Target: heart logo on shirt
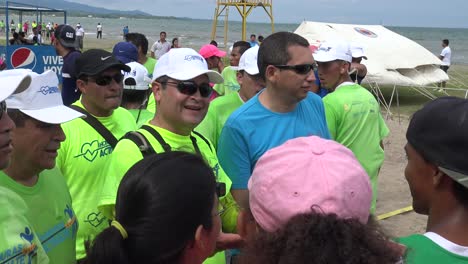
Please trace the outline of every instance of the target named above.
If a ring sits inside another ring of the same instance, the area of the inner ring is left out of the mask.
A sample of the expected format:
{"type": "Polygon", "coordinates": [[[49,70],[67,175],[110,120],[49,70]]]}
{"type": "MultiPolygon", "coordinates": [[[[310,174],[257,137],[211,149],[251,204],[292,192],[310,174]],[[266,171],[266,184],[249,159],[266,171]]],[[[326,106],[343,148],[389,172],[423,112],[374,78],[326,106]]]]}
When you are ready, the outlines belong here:
{"type": "Polygon", "coordinates": [[[95,140],[89,143],[84,143],[81,147],[81,154],[77,155],[76,157],[82,156],[87,160],[90,162],[93,162],[98,155],[99,149],[99,144],[98,140],[95,140]]]}

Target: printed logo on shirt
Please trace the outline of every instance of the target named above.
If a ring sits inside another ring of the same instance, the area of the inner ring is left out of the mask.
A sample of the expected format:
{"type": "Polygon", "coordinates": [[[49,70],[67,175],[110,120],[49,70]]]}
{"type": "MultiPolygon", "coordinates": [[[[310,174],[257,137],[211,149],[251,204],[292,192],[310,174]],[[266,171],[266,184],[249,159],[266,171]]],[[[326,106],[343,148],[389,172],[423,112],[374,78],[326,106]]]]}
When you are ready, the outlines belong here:
{"type": "Polygon", "coordinates": [[[57,93],[59,93],[60,92],[58,87],[56,86],[42,86],[38,92],[43,94],[44,95],[52,94],[57,93]]]}
{"type": "Polygon", "coordinates": [[[90,162],[93,162],[98,156],[101,157],[106,156],[112,153],[113,150],[111,146],[104,140],[100,142],[97,140],[92,140],[94,141],[84,143],[81,147],[81,153],[75,156],[75,158],[77,158],[82,157],[90,162]]]}
{"type": "Polygon", "coordinates": [[[104,222],[105,219],[106,221],[106,217],[102,214],[99,212],[97,213],[93,212],[89,214],[88,215],[87,217],[84,221],[84,222],[89,224],[93,226],[93,227],[97,227],[104,222]]]}
{"type": "Polygon", "coordinates": [[[37,255],[37,246],[33,243],[34,239],[34,234],[29,227],[25,227],[25,230],[18,235],[25,243],[15,245],[11,247],[0,253],[0,263],[32,263],[32,259],[37,255]]]}
{"type": "Polygon", "coordinates": [[[66,223],[64,225],[66,229],[71,228],[73,238],[74,236],[75,238],[77,231],[78,227],[78,223],[76,219],[76,216],[73,210],[70,205],[66,205],[66,208],[64,209],[64,213],[67,218],[68,216],[68,219],[66,223]]]}

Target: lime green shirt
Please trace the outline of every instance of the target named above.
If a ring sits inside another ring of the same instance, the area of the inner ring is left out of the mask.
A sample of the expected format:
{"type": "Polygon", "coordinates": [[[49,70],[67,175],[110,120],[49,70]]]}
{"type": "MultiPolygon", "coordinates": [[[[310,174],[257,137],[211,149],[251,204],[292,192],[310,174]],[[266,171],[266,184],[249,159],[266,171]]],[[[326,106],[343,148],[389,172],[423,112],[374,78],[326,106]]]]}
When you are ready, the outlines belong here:
{"type": "Polygon", "coordinates": [[[211,102],[208,110],[207,114],[204,119],[195,129],[195,130],[203,135],[211,141],[216,149],[221,132],[224,125],[230,115],[238,108],[244,103],[237,92],[222,96],[217,98],[211,102]]]}
{"type": "Polygon", "coordinates": [[[213,88],[220,96],[225,95],[226,95],[237,92],[240,88],[240,86],[237,81],[237,71],[231,68],[233,67],[229,66],[225,67],[221,74],[223,76],[224,82],[220,84],[215,84],[213,88]]]}
{"type": "Polygon", "coordinates": [[[44,264],[49,263],[49,259],[44,250],[35,231],[27,217],[29,209],[24,200],[17,194],[8,188],[0,186],[0,263],[21,263],[44,264]]]}
{"type": "MultiPolygon", "coordinates": [[[[106,179],[99,201],[99,209],[108,217],[112,217],[114,210],[118,187],[123,176],[132,166],[143,158],[138,146],[128,139],[123,139],[117,144],[107,168],[105,171],[106,179]]],[[[223,229],[230,231],[235,229],[237,218],[237,210],[234,205],[235,203],[230,195],[231,181],[219,164],[215,150],[211,151],[209,147],[202,138],[195,134],[192,134],[196,141],[202,155],[206,161],[212,168],[217,180],[226,184],[226,191],[228,194],[220,199],[221,204],[227,208],[231,208],[223,216],[223,229]]],[[[160,133],[165,142],[170,145],[173,151],[183,151],[195,153],[195,149],[189,136],[184,136],[173,133],[165,129],[148,124],[150,126],[160,133]]],[[[144,135],[157,154],[165,151],[157,140],[147,131],[143,129],[137,130],[144,135]]],[[[205,262],[214,264],[225,263],[225,259],[224,252],[220,252],[205,262]]]]}
{"type": "Polygon", "coordinates": [[[397,239],[397,242],[401,243],[407,247],[405,263],[410,264],[440,264],[444,263],[457,264],[468,264],[468,257],[463,256],[455,254],[443,248],[433,241],[427,237],[423,235],[418,234],[414,234],[407,237],[397,239]]]}
{"type": "Polygon", "coordinates": [[[388,135],[389,131],[381,115],[379,103],[369,91],[357,84],[340,86],[333,92],[323,98],[327,122],[332,139],[342,144],[352,150],[358,160],[370,177],[373,193],[371,212],[374,213],[376,204],[377,195],[378,173],[384,159],[384,151],[380,145],[381,140],[388,135]]]}
{"type": "MultiPolygon", "coordinates": [[[[71,194],[75,211],[80,222],[80,227],[78,231],[76,251],[77,251],[77,259],[81,259],[85,257],[84,241],[89,237],[93,239],[97,234],[108,226],[108,219],[99,212],[97,207],[100,190],[104,183],[104,178],[99,177],[101,171],[109,161],[112,153],[112,148],[100,134],[82,119],[76,119],[61,125],[66,136],[66,140],[61,145],[57,159],[57,164],[65,178],[71,194]]],[[[136,130],[135,118],[125,109],[120,107],[115,109],[112,115],[108,117],[95,117],[118,139],[130,131],[136,130]]],[[[83,107],[80,101],[73,104],[83,107]]]]}
{"type": "Polygon", "coordinates": [[[139,128],[146,123],[152,119],[154,119],[153,118],[155,114],[146,109],[140,109],[142,110],[136,109],[129,109],[128,111],[131,113],[134,118],[136,122],[137,128],[139,128]]]}
{"type": "Polygon", "coordinates": [[[29,209],[26,214],[31,221],[32,226],[39,238],[45,251],[51,263],[63,264],[76,263],[75,252],[76,235],[78,228],[78,223],[73,208],[69,191],[62,174],[57,168],[50,170],[45,170],[40,173],[36,184],[31,187],[25,186],[17,182],[11,178],[2,171],[0,171],[0,185],[9,189],[17,193],[26,203],[29,209]]]}
{"type": "MultiPolygon", "coordinates": [[[[151,57],[147,57],[147,60],[143,66],[146,68],[149,74],[150,78],[152,78],[152,77],[157,60],[151,57]]],[[[151,93],[148,99],[147,110],[153,113],[154,114],[156,110],[156,104],[155,100],[154,95],[155,94],[151,93]]]]}

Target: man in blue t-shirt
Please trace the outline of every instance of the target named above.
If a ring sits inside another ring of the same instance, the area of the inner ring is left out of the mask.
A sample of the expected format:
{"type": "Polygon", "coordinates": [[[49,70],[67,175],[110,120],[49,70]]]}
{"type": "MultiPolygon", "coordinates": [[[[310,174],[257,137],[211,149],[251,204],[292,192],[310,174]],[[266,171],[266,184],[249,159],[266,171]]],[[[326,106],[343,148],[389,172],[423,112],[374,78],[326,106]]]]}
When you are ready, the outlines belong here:
{"type": "Polygon", "coordinates": [[[329,139],[330,135],[327,126],[323,104],[319,96],[309,91],[312,84],[315,80],[314,69],[315,63],[307,40],[297,34],[286,32],[278,32],[266,38],[260,47],[258,55],[258,63],[260,75],[265,81],[267,87],[235,111],[228,119],[221,133],[218,145],[218,157],[222,167],[230,177],[233,183],[232,192],[234,197],[241,207],[248,207],[248,196],[247,183],[258,159],[268,150],[282,144],[291,138],[314,135],[329,139]]]}
{"type": "Polygon", "coordinates": [[[80,90],[76,87],[75,68],[75,60],[80,56],[81,52],[75,49],[76,45],[76,33],[74,28],[68,25],[63,24],[58,26],[54,32],[55,38],[53,44],[56,50],[57,54],[63,57],[62,80],[62,87],[61,92],[62,98],[64,105],[68,106],[72,104],[80,98],[81,94],[80,90]]]}

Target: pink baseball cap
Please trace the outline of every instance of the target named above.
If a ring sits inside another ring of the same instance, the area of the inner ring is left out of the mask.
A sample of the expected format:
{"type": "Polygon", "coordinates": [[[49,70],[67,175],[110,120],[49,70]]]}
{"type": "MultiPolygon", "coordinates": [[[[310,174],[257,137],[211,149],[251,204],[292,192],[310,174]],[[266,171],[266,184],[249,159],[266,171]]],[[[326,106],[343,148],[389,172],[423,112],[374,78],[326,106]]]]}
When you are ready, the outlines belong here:
{"type": "Polygon", "coordinates": [[[219,50],[216,46],[209,44],[202,46],[199,52],[200,55],[202,55],[202,57],[206,59],[211,57],[214,56],[220,57],[224,57],[226,56],[226,52],[219,50]]]}
{"type": "Polygon", "coordinates": [[[372,199],[372,192],[369,177],[352,152],[342,145],[334,141],[323,139],[316,136],[309,136],[290,140],[278,147],[269,150],[258,160],[248,184],[250,209],[257,223],[268,232],[274,232],[280,228],[295,215],[319,210],[325,213],[333,213],[342,218],[356,218],[363,223],[367,223],[372,199]]]}

